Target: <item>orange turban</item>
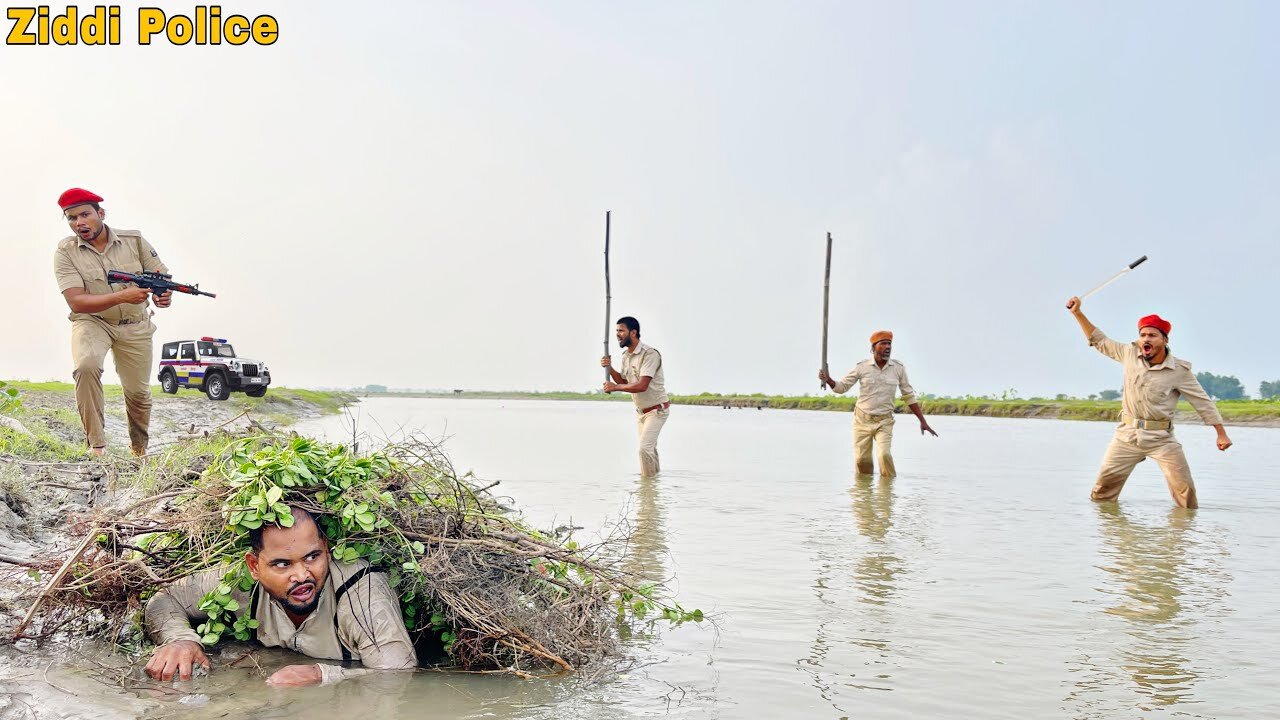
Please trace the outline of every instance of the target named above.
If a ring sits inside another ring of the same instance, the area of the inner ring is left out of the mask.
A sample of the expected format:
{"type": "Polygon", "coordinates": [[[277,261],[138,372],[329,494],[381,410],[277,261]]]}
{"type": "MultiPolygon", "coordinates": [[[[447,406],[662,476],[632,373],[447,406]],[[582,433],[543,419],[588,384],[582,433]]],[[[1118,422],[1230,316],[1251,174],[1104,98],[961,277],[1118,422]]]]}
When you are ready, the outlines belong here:
{"type": "Polygon", "coordinates": [[[881,330],[872,334],[870,339],[872,347],[881,340],[888,340],[892,341],[893,337],[893,332],[885,330],[881,330]]]}

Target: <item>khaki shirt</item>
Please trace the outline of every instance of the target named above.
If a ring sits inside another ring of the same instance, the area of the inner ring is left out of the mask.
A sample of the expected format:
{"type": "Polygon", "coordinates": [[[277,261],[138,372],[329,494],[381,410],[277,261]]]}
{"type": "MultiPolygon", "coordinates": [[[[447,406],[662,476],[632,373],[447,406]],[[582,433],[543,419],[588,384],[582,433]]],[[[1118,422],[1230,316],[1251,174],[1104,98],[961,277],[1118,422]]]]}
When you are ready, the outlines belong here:
{"type": "Polygon", "coordinates": [[[1136,343],[1124,344],[1108,338],[1101,330],[1095,328],[1089,339],[1090,344],[1103,354],[1122,363],[1124,370],[1122,412],[1132,418],[1172,422],[1179,397],[1185,397],[1207,425],[1221,425],[1223,421],[1215,405],[1194,375],[1191,363],[1174,357],[1166,351],[1166,358],[1158,365],[1148,365],[1136,343]]]}
{"type": "Polygon", "coordinates": [[[872,415],[893,414],[895,387],[900,390],[903,403],[909,405],[918,402],[916,395],[908,380],[905,368],[899,361],[890,359],[882,370],[873,359],[861,361],[842,379],[835,384],[833,391],[841,395],[851,388],[855,382],[860,384],[856,407],[864,413],[872,415]]]}
{"type": "Polygon", "coordinates": [[[659,351],[639,341],[633,351],[623,352],[620,373],[629,384],[636,382],[642,377],[650,376],[651,380],[645,392],[632,394],[633,400],[638,410],[643,410],[670,401],[665,391],[664,375],[661,356],[659,351]]]}
{"type": "MultiPolygon", "coordinates": [[[[109,237],[106,249],[100,253],[89,243],[77,236],[70,236],[60,241],[54,254],[54,271],[60,292],[74,288],[83,288],[90,294],[99,295],[108,294],[129,287],[129,284],[109,284],[106,279],[108,271],[117,270],[136,274],[143,271],[169,273],[152,245],[136,230],[115,230],[107,226],[106,230],[109,237]]],[[[119,304],[94,315],[114,325],[122,321],[138,322],[147,318],[147,305],[143,304],[119,304]]],[[[89,314],[70,313],[69,320],[89,319],[89,314]]]]}
{"type": "MultiPolygon", "coordinates": [[[[397,595],[391,590],[385,574],[367,571],[354,580],[335,605],[336,590],[370,565],[364,561],[345,563],[331,560],[327,579],[315,610],[296,628],[282,606],[259,585],[247,592],[234,588],[232,596],[241,606],[237,614],[250,613],[260,622],[255,638],[267,647],[283,647],[314,658],[341,661],[345,659],[359,660],[365,667],[382,670],[412,668],[417,665],[416,654],[403,621],[397,595]]],[[[191,621],[208,619],[199,608],[201,598],[220,584],[226,572],[225,568],[192,575],[173,583],[152,597],[145,608],[145,621],[153,640],[159,645],[181,640],[201,641],[192,626],[191,621]]],[[[325,684],[368,672],[357,668],[345,668],[319,663],[325,684]]]]}

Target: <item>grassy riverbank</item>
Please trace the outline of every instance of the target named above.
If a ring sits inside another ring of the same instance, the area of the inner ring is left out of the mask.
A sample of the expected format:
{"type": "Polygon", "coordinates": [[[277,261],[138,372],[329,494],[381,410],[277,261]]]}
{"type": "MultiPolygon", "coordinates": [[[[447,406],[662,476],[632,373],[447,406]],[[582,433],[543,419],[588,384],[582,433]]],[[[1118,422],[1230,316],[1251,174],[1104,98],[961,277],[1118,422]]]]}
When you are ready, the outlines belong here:
{"type": "MultiPolygon", "coordinates": [[[[184,437],[225,426],[248,424],[250,419],[276,426],[287,426],[300,419],[335,413],[355,401],[355,396],[348,393],[272,387],[261,399],[234,392],[228,401],[216,402],[195,391],[184,390],[175,395],[167,395],[154,385],[150,441],[153,447],[184,437]]],[[[21,406],[5,414],[21,423],[31,434],[0,428],[0,455],[56,461],[80,459],[86,456],[80,419],[77,413],[73,384],[60,382],[7,381],[6,387],[16,388],[20,392],[21,406]]],[[[122,388],[118,385],[106,385],[104,390],[109,448],[127,453],[128,443],[122,388]]]]}
{"type": "MultiPolygon", "coordinates": [[[[928,415],[952,415],[1017,418],[1046,418],[1076,420],[1116,421],[1120,412],[1120,401],[1077,399],[999,399],[975,397],[952,398],[932,397],[921,401],[922,410],[928,415]]],[[[787,409],[852,412],[857,397],[845,395],[794,396],[702,393],[698,395],[671,395],[672,402],[679,405],[700,405],[713,407],[787,409]]],[[[630,401],[629,396],[621,393],[527,392],[466,391],[458,393],[358,393],[368,397],[422,397],[476,399],[518,399],[596,401],[630,401]]],[[[1280,426],[1280,400],[1234,400],[1217,402],[1217,406],[1227,424],[1280,426]]],[[[1184,402],[1179,404],[1178,422],[1200,423],[1190,405],[1184,402]]],[[[897,412],[909,412],[900,403],[897,412]]]]}

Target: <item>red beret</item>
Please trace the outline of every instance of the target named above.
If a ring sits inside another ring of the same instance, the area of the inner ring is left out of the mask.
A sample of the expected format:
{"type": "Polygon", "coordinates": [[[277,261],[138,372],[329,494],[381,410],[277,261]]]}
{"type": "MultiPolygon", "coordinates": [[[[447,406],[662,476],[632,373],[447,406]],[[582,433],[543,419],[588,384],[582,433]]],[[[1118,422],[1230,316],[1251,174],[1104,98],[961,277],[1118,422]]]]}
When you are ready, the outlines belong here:
{"type": "Polygon", "coordinates": [[[1155,313],[1141,318],[1138,322],[1138,326],[1139,330],[1145,327],[1151,327],[1159,330],[1167,336],[1170,332],[1171,328],[1171,323],[1163,319],[1155,313]]]}
{"type": "Polygon", "coordinates": [[[79,188],[71,188],[66,191],[59,197],[58,202],[60,208],[64,210],[77,205],[103,202],[103,198],[92,192],[79,188]]]}
{"type": "Polygon", "coordinates": [[[881,340],[888,340],[892,341],[893,337],[893,332],[885,330],[881,330],[872,334],[870,339],[873,346],[881,340]]]}

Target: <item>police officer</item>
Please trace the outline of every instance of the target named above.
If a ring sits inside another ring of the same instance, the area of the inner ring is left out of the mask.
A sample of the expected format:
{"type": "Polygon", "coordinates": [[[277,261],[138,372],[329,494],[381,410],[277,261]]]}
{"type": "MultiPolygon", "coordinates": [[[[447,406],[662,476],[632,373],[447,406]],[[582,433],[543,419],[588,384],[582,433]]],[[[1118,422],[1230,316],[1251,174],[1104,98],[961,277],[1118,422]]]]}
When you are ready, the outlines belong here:
{"type": "Polygon", "coordinates": [[[170,307],[172,292],[155,297],[150,291],[130,284],[108,284],[107,273],[112,270],[128,272],[169,272],[154,249],[137,230],[115,230],[104,223],[106,212],[100,207],[103,198],[87,190],[72,187],[58,198],[59,207],[74,234],[60,241],[54,254],[54,270],[58,286],[71,310],[73,371],[77,405],[91,453],[103,455],[107,441],[104,429],[103,360],[110,349],[123,389],[132,451],[137,457],[145,454],[149,440],[148,427],[152,400],[149,380],[152,358],[152,338],[155,331],[147,305],[149,296],[157,307],[170,307]]]}
{"type": "Polygon", "coordinates": [[[870,340],[874,358],[860,362],[839,382],[833,381],[824,370],[819,369],[818,378],[836,393],[842,394],[858,383],[859,391],[854,411],[853,430],[856,469],[860,475],[873,473],[872,454],[875,443],[882,478],[887,478],[896,476],[896,468],[891,453],[894,419],[894,403],[895,389],[900,390],[903,401],[918,419],[922,435],[927,432],[937,437],[937,433],[930,427],[923,414],[903,364],[891,358],[893,335],[890,331],[883,330],[873,333],[870,340]]]}
{"type": "Polygon", "coordinates": [[[1196,508],[1198,504],[1195,488],[1183,448],[1173,435],[1173,419],[1178,398],[1186,398],[1204,422],[1217,430],[1217,448],[1225,452],[1232,444],[1225,431],[1221,415],[1193,373],[1191,363],[1174,357],[1169,353],[1168,338],[1172,324],[1157,315],[1148,315],[1138,320],[1138,341],[1126,344],[1110,339],[1083,314],[1079,297],[1072,297],[1065,305],[1075,318],[1092,346],[1104,355],[1122,363],[1124,371],[1121,421],[1107,450],[1090,497],[1095,501],[1116,500],[1135,465],[1148,457],[1153,458],[1162,470],[1173,499],[1181,507],[1196,508]]]}
{"type": "Polygon", "coordinates": [[[661,353],[640,341],[640,324],[634,317],[626,316],[617,321],[615,335],[620,347],[624,349],[621,372],[613,368],[610,356],[601,357],[601,366],[608,369],[612,382],[604,382],[603,389],[607,394],[617,391],[631,393],[635,406],[640,447],[639,452],[642,476],[653,477],[659,473],[660,467],[657,439],[669,416],[670,401],[665,391],[665,384],[661,353]]]}

